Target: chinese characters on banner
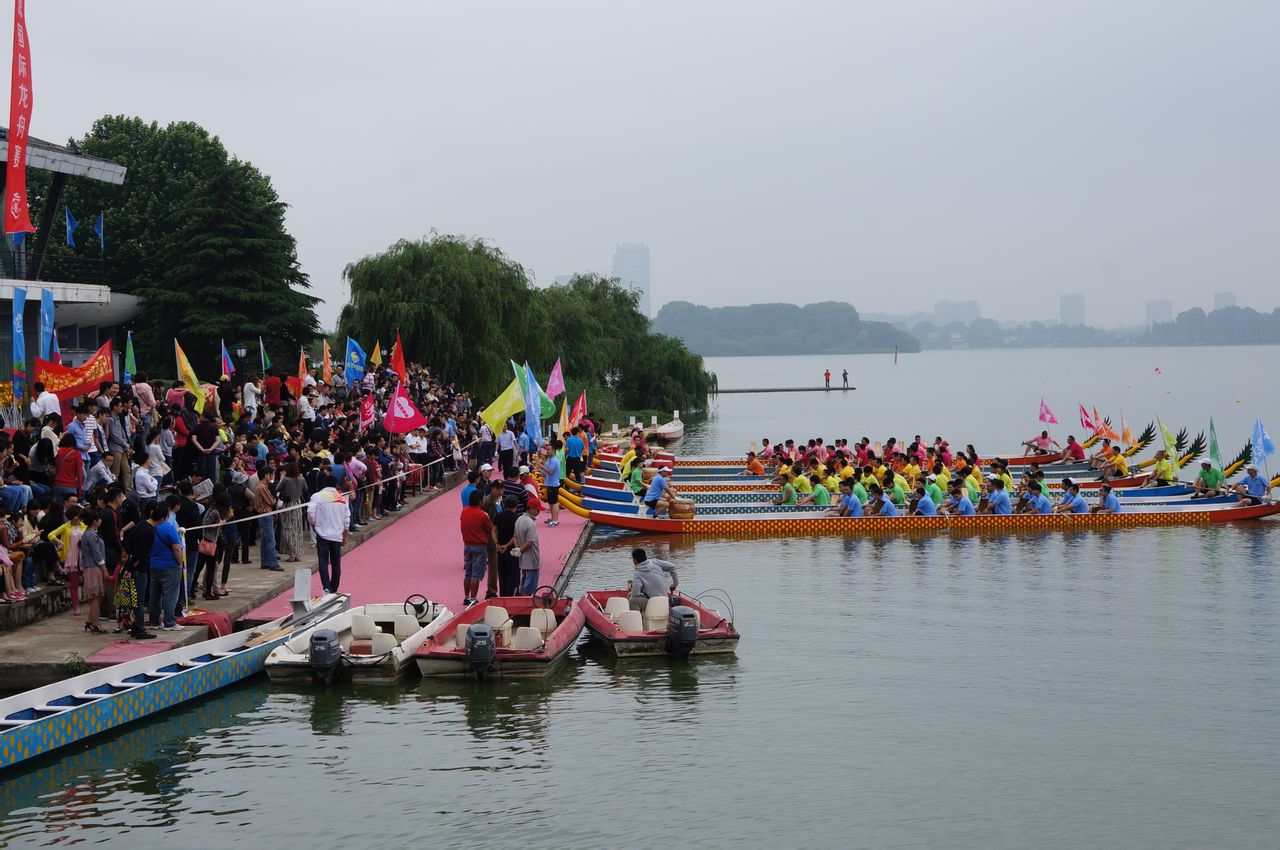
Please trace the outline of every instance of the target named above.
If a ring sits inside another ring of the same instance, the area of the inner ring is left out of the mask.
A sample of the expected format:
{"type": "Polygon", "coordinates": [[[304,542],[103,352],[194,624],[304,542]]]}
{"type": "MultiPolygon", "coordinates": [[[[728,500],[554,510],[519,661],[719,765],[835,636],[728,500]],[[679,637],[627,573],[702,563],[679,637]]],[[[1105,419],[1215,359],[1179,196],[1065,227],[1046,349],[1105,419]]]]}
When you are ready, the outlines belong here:
{"type": "Polygon", "coordinates": [[[9,126],[4,219],[4,234],[34,232],[29,216],[25,175],[33,99],[29,40],[25,20],[25,0],[15,0],[15,9],[9,126]]]}

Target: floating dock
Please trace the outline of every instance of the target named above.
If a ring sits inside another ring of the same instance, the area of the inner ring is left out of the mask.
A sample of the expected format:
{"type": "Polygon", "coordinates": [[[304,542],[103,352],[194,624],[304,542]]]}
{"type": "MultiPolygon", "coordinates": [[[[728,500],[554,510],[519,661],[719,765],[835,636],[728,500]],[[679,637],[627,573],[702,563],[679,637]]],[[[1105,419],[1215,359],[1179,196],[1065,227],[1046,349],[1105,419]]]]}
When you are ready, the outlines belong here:
{"type": "Polygon", "coordinates": [[[821,392],[850,392],[856,390],[856,387],[834,387],[797,387],[753,388],[721,388],[716,390],[714,394],[757,394],[780,393],[821,392]]]}

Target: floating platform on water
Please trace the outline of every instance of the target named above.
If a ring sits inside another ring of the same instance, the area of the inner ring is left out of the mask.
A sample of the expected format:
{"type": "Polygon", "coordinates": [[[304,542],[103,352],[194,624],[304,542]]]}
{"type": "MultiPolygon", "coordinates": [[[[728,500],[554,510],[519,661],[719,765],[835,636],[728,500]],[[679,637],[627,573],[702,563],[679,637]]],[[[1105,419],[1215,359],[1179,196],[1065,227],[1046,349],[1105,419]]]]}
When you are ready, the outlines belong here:
{"type": "Polygon", "coordinates": [[[850,392],[856,390],[856,387],[836,387],[784,387],[762,388],[721,388],[716,390],[716,394],[756,394],[779,393],[820,392],[850,392]]]}

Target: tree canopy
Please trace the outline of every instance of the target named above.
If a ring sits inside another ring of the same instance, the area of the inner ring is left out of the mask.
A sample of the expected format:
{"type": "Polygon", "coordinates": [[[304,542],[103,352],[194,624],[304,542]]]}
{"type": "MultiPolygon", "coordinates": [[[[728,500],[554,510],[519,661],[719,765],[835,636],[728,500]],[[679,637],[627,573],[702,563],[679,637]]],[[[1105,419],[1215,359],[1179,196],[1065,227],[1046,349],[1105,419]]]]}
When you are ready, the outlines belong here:
{"type": "Polygon", "coordinates": [[[701,361],[679,341],[651,333],[647,319],[638,310],[636,296],[613,280],[594,275],[575,275],[568,283],[543,289],[532,286],[524,269],[500,250],[480,240],[435,234],[427,239],[397,242],[384,252],[350,263],[343,273],[352,294],[339,319],[339,335],[389,345],[398,331],[408,353],[425,359],[435,370],[484,397],[498,393],[511,379],[510,361],[526,361],[544,377],[558,357],[571,390],[599,388],[613,392],[621,404],[630,408],[702,410],[714,383],[701,361]]]}
{"type": "MultiPolygon", "coordinates": [[[[117,161],[129,169],[122,187],[85,180],[69,180],[63,198],[80,220],[75,248],[67,248],[61,239],[50,239],[49,251],[97,260],[100,246],[92,233],[92,221],[103,211],[106,228],[105,282],[119,292],[141,296],[145,303],[134,333],[141,369],[169,373],[173,368],[173,338],[177,336],[199,375],[212,374],[220,339],[249,342],[261,334],[273,358],[282,363],[320,333],[313,298],[304,291],[310,284],[298,265],[295,241],[283,223],[285,209],[269,179],[252,165],[230,156],[218,138],[192,122],[175,122],[165,126],[123,116],[105,116],[80,140],[71,142],[84,153],[117,161]]],[[[48,195],[49,173],[32,171],[34,209],[48,195]]]]}
{"type": "Polygon", "coordinates": [[[885,322],[863,321],[853,306],[843,302],[823,302],[802,306],[778,303],[713,308],[677,300],[663,306],[653,324],[657,331],[682,339],[691,349],[705,356],[776,355],[867,352],[893,350],[895,346],[905,352],[919,351],[919,343],[910,335],[885,322]]]}

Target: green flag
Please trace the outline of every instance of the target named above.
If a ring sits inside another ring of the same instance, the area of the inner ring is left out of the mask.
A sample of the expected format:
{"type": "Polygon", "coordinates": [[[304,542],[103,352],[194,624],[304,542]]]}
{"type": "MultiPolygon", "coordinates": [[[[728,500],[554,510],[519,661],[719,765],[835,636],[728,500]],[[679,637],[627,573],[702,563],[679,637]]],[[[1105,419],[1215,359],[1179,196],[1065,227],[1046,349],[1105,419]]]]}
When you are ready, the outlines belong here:
{"type": "MultiPolygon", "coordinates": [[[[541,409],[540,414],[543,419],[554,417],[556,411],[554,403],[540,387],[541,409]]],[[[522,398],[527,391],[527,378],[524,368],[510,360],[512,368],[520,387],[522,398]]]]}
{"type": "Polygon", "coordinates": [[[271,362],[266,352],[261,335],[259,339],[260,347],[260,354],[263,372],[271,368],[271,362]]]}
{"type": "Polygon", "coordinates": [[[1214,469],[1221,473],[1223,468],[1218,440],[1213,420],[1211,416],[1209,431],[1209,456],[1214,469]]]}
{"type": "Polygon", "coordinates": [[[137,369],[133,342],[131,330],[127,335],[124,369],[125,373],[131,376],[137,373],[137,369]]]}

